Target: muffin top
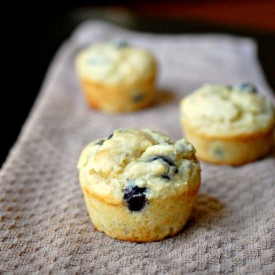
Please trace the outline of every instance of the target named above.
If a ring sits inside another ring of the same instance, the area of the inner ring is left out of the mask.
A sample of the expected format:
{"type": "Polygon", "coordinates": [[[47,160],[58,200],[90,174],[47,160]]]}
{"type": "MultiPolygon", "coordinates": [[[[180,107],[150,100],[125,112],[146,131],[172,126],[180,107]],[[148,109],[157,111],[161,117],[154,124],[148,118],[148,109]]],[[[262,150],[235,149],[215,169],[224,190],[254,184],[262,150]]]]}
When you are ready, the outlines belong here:
{"type": "Polygon", "coordinates": [[[245,83],[236,86],[222,85],[206,84],[181,100],[180,105],[180,114],[181,118],[189,127],[194,128],[198,132],[205,135],[218,136],[245,135],[257,132],[264,132],[273,128],[275,124],[275,111],[271,102],[265,97],[259,94],[255,86],[249,83],[245,83]]]}
{"type": "Polygon", "coordinates": [[[130,197],[146,196],[146,200],[181,194],[200,184],[200,165],[196,158],[194,147],[184,139],[173,142],[170,138],[163,134],[149,129],[123,128],[115,130],[108,138],[98,139],[92,142],[85,147],[82,152],[78,164],[80,181],[87,187],[90,192],[106,199],[110,203],[119,204],[130,197]]]}
{"type": "Polygon", "coordinates": [[[125,42],[121,41],[114,41],[112,42],[93,45],[83,50],[77,55],[76,62],[76,69],[79,76],[101,83],[106,83],[114,85],[116,84],[123,85],[127,85],[137,82],[135,81],[145,80],[155,74],[157,69],[157,62],[152,52],[147,49],[132,46],[125,42]]]}

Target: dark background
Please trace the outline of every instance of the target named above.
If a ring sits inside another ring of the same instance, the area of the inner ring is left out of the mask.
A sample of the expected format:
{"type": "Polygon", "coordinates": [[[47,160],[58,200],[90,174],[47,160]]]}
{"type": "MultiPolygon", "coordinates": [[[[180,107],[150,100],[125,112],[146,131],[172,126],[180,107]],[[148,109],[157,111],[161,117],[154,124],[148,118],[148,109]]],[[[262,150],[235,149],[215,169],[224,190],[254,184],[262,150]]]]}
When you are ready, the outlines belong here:
{"type": "Polygon", "coordinates": [[[22,1],[2,1],[1,8],[1,38],[2,54],[1,58],[2,76],[2,96],[0,109],[1,121],[0,139],[1,143],[0,150],[0,167],[4,161],[10,149],[16,140],[39,91],[48,67],[61,43],[66,39],[80,22],[87,19],[102,19],[133,30],[166,33],[191,33],[224,32],[237,35],[253,37],[257,42],[259,47],[258,56],[269,84],[275,91],[275,16],[274,1],[224,1],[203,1],[73,1],[38,1],[34,2],[22,1]],[[130,25],[127,19],[130,15],[133,19],[130,25]]]}

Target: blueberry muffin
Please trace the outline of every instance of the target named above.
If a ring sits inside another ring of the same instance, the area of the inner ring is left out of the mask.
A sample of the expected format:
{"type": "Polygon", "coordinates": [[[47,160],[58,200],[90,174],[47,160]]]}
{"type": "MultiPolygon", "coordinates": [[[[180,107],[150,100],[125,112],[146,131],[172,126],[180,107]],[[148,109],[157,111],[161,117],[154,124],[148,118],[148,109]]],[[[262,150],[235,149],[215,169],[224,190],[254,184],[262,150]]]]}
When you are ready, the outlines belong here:
{"type": "Polygon", "coordinates": [[[173,142],[164,134],[148,129],[120,128],[107,138],[99,139],[92,142],[83,149],[78,162],[79,176],[80,183],[88,211],[93,224],[96,228],[111,237],[132,242],[144,242],[157,241],[176,234],[182,229],[188,220],[197,194],[200,186],[200,165],[196,158],[194,147],[184,139],[173,142]]]}
{"type": "Polygon", "coordinates": [[[158,67],[156,59],[152,52],[147,49],[133,46],[123,41],[111,41],[113,42],[93,45],[80,51],[77,56],[75,62],[76,72],[86,99],[89,106],[107,112],[125,112],[138,110],[150,106],[154,102],[156,94],[156,83],[158,67]]]}
{"type": "Polygon", "coordinates": [[[250,83],[244,83],[236,86],[210,84],[206,84],[181,100],[180,105],[180,117],[181,123],[186,139],[192,143],[196,149],[198,158],[205,161],[217,164],[239,165],[254,161],[266,155],[270,150],[272,146],[275,121],[275,114],[273,105],[267,98],[259,94],[256,87],[250,83]]]}

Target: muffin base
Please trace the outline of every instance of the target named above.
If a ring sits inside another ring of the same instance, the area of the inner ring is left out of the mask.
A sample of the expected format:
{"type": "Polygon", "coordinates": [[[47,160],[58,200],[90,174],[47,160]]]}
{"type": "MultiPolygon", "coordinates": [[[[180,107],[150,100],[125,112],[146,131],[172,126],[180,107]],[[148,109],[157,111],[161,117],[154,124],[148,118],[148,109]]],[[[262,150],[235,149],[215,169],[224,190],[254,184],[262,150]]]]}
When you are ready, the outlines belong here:
{"type": "Polygon", "coordinates": [[[82,87],[83,92],[89,107],[97,109],[108,112],[125,112],[138,110],[149,106],[153,104],[156,95],[155,86],[155,74],[150,77],[142,81],[134,83],[130,85],[121,86],[117,85],[107,85],[93,81],[89,79],[85,78],[80,78],[80,82],[82,87]]]}
{"type": "Polygon", "coordinates": [[[136,242],[147,242],[158,241],[170,236],[174,236],[181,231],[189,219],[192,209],[195,200],[199,189],[200,184],[198,183],[191,189],[180,194],[170,197],[151,200],[140,212],[130,211],[124,203],[115,203],[90,192],[87,186],[81,186],[88,211],[91,220],[96,229],[104,233],[110,237],[125,241],[136,242]]]}
{"type": "Polygon", "coordinates": [[[228,136],[229,137],[224,136],[222,137],[206,135],[199,133],[188,125],[187,123],[182,122],[183,127],[186,139],[193,144],[196,149],[197,155],[199,159],[209,163],[230,165],[235,166],[242,165],[254,161],[263,157],[267,155],[272,148],[273,140],[273,128],[265,131],[248,135],[228,136]]]}

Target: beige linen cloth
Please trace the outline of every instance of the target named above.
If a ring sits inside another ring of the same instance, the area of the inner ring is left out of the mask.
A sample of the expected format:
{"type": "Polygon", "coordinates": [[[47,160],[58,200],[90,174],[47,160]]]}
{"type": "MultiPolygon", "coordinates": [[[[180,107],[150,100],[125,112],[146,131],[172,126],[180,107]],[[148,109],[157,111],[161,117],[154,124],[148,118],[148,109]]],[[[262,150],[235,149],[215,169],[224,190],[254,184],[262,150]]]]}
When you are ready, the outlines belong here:
{"type": "Polygon", "coordinates": [[[78,181],[78,172],[76,166],[81,149],[93,139],[108,136],[118,127],[147,127],[167,133],[174,140],[183,136],[179,122],[179,112],[178,103],[181,98],[205,82],[236,84],[246,81],[255,83],[261,92],[274,100],[273,95],[266,82],[257,59],[257,48],[254,41],[245,37],[236,37],[222,34],[192,35],[181,34],[177,35],[142,33],[127,30],[99,21],[88,21],[78,26],[69,39],[62,44],[50,66],[38,97],[17,141],[11,151],[0,172],[0,273],[8,272],[16,274],[82,274],[86,273],[105,274],[215,274],[219,273],[252,274],[275,274],[274,250],[275,212],[275,164],[274,153],[261,160],[240,167],[220,166],[202,163],[202,184],[198,198],[189,222],[182,232],[175,237],[152,243],[133,243],[112,239],[95,230],[88,216],[78,181]],[[126,40],[132,44],[146,47],[152,50],[158,58],[160,68],[158,82],[159,98],[156,104],[150,108],[137,112],[112,115],[89,109],[84,101],[74,69],[74,58],[78,51],[92,43],[120,38],[126,40]]]}

